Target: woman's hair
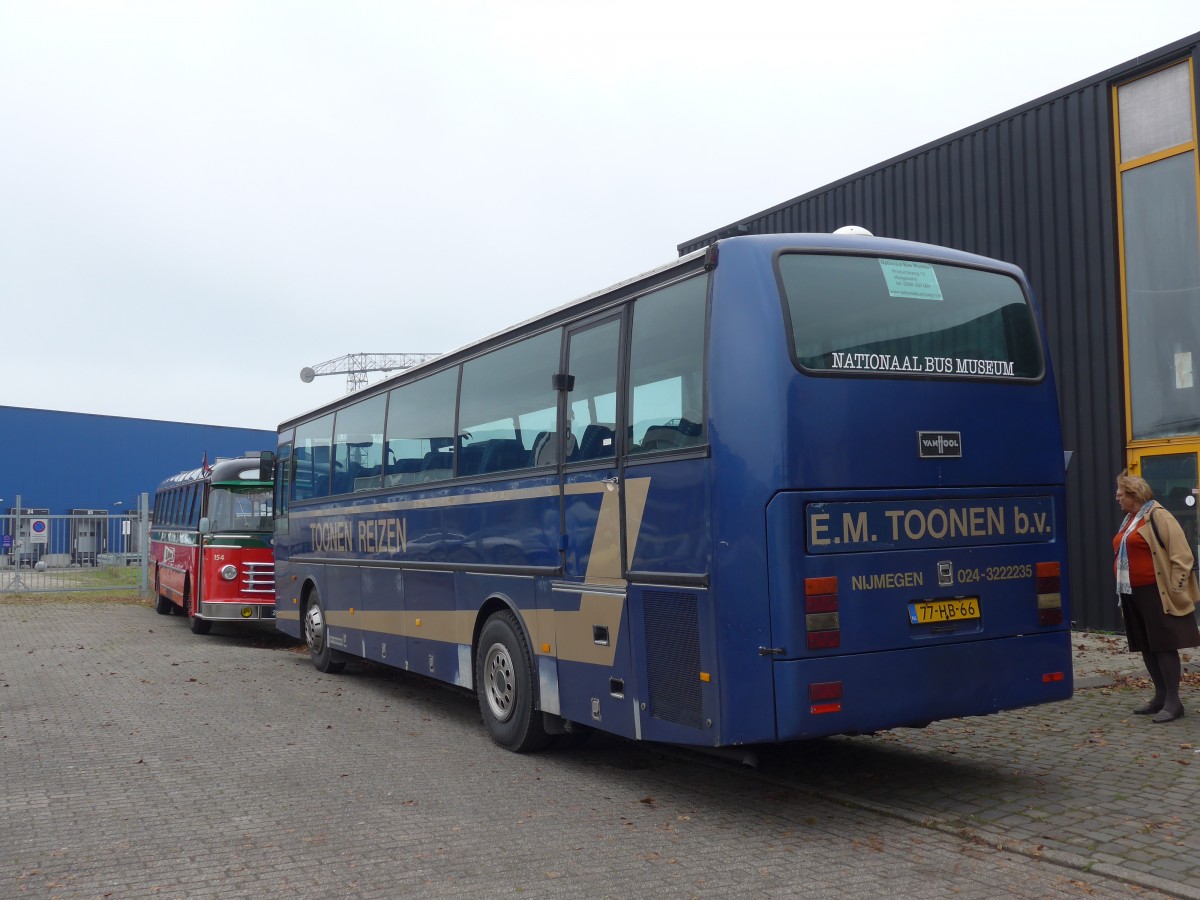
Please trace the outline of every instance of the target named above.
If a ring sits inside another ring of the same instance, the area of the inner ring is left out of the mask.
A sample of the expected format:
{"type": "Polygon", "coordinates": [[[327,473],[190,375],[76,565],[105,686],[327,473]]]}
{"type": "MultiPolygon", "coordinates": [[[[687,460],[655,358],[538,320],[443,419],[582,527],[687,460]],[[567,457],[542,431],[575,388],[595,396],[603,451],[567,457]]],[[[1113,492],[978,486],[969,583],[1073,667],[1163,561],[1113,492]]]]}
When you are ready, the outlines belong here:
{"type": "Polygon", "coordinates": [[[1153,498],[1153,493],[1152,489],[1146,480],[1138,476],[1130,475],[1125,471],[1116,478],[1117,488],[1132,496],[1141,503],[1145,503],[1153,498]]]}

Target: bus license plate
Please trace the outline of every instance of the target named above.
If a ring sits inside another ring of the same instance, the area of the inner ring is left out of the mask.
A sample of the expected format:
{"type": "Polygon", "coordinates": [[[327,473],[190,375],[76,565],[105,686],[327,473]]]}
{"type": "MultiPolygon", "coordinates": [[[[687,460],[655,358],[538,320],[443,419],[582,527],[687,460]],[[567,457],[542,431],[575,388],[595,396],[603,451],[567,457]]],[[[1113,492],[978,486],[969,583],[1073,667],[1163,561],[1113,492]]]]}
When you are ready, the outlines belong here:
{"type": "Polygon", "coordinates": [[[961,597],[911,603],[908,606],[911,625],[932,624],[980,618],[979,598],[975,597],[961,597]]]}

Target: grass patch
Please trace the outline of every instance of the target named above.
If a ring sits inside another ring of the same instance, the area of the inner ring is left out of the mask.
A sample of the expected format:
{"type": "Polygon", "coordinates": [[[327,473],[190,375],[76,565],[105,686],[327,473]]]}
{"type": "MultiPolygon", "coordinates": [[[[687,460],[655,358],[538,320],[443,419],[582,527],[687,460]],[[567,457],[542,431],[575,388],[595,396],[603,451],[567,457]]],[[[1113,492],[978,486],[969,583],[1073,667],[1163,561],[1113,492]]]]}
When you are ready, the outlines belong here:
{"type": "Polygon", "coordinates": [[[51,592],[9,593],[0,594],[0,604],[40,605],[69,603],[74,604],[107,604],[118,603],[131,605],[154,606],[152,598],[140,596],[135,588],[116,590],[95,590],[77,593],[71,592],[55,593],[51,592]]]}

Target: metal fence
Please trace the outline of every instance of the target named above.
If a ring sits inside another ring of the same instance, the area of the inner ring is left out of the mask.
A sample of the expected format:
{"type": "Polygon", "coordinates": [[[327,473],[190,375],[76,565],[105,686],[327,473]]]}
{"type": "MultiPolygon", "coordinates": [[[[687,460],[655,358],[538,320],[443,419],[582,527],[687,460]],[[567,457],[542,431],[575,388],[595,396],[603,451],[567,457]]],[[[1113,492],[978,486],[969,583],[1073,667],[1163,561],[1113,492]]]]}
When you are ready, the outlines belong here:
{"type": "Polygon", "coordinates": [[[142,494],[134,510],[75,509],[69,514],[50,514],[48,510],[22,507],[19,496],[15,505],[0,514],[0,593],[64,593],[102,591],[137,591],[144,595],[148,589],[149,530],[148,495],[142,494]]]}

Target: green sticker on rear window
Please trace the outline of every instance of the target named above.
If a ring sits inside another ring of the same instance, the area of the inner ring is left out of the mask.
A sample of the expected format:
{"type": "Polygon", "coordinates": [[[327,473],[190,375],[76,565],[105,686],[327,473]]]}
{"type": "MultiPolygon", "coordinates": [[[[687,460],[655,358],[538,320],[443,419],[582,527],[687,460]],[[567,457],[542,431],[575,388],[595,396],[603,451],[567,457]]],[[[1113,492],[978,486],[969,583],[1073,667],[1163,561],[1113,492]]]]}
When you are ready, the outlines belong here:
{"type": "Polygon", "coordinates": [[[901,260],[880,259],[879,264],[882,270],[891,297],[924,300],[942,301],[943,297],[934,267],[928,264],[901,260]]]}

